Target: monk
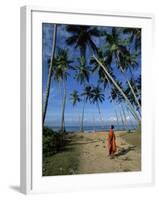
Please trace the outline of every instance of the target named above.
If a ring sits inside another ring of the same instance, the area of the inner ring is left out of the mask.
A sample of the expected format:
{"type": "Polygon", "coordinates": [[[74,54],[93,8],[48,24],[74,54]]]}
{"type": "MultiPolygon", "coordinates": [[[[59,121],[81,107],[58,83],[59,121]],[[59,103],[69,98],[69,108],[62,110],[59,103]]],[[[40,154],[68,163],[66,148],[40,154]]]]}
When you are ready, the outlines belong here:
{"type": "Polygon", "coordinates": [[[114,133],[114,129],[113,131],[114,127],[112,124],[108,135],[108,144],[109,156],[113,156],[117,149],[116,144],[116,138],[114,133]]]}

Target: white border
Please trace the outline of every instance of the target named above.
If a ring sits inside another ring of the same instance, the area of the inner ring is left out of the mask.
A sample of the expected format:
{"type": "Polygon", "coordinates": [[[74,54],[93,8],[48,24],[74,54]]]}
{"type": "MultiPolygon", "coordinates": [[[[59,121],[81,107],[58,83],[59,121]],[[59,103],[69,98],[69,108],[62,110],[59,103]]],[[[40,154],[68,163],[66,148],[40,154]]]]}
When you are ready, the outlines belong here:
{"type": "Polygon", "coordinates": [[[81,189],[83,190],[99,188],[100,189],[115,186],[122,186],[148,184],[152,184],[153,180],[152,168],[153,164],[152,160],[153,156],[152,151],[152,134],[150,135],[153,129],[152,124],[152,102],[151,98],[152,86],[151,84],[152,80],[151,71],[149,66],[151,66],[152,38],[152,16],[150,15],[135,14],[106,12],[98,12],[78,11],[73,13],[62,10],[61,11],[34,7],[23,7],[21,11],[21,18],[22,22],[21,27],[21,42],[22,46],[21,63],[22,68],[21,73],[21,96],[21,111],[22,109],[21,118],[21,135],[22,133],[21,142],[21,191],[25,193],[48,192],[75,191],[81,189]],[[41,138],[42,129],[40,124],[42,124],[41,111],[42,101],[42,57],[42,22],[69,24],[82,24],[97,25],[112,26],[135,27],[142,27],[142,100],[142,111],[143,115],[142,122],[142,172],[115,173],[86,175],[62,176],[42,177],[42,136],[41,138]]]}

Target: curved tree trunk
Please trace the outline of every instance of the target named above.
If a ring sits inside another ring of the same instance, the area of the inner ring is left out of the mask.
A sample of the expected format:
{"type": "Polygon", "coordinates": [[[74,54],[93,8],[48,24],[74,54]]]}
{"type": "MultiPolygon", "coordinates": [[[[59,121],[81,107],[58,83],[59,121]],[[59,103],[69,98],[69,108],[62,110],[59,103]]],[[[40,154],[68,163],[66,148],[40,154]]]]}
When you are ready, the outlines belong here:
{"type": "Polygon", "coordinates": [[[81,124],[80,131],[83,132],[84,132],[83,126],[84,116],[84,112],[86,101],[86,99],[84,99],[83,108],[82,113],[81,124]]]}
{"type": "Polygon", "coordinates": [[[43,125],[44,125],[46,114],[48,103],[49,96],[50,92],[51,81],[52,73],[53,63],[55,51],[56,44],[56,40],[57,26],[58,25],[54,24],[53,38],[52,45],[52,50],[51,59],[48,75],[46,90],[46,93],[45,100],[43,108],[43,125]]]}
{"type": "Polygon", "coordinates": [[[109,73],[101,62],[97,59],[95,55],[93,55],[93,56],[97,62],[102,68],[113,84],[118,90],[121,94],[127,103],[130,109],[131,110],[138,121],[139,123],[141,121],[139,117],[136,112],[131,103],[125,94],[120,87],[109,73]]]}
{"type": "Polygon", "coordinates": [[[64,132],[65,132],[65,113],[66,99],[67,94],[66,93],[66,85],[65,81],[63,81],[64,89],[64,94],[63,99],[62,110],[61,123],[61,131],[64,132]]]}

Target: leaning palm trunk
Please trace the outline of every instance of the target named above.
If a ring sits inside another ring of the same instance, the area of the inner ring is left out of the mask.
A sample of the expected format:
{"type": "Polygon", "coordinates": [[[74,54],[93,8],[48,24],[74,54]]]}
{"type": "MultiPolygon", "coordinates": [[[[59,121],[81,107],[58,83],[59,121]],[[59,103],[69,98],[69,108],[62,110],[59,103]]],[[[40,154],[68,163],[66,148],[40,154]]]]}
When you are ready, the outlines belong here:
{"type": "Polygon", "coordinates": [[[134,129],[136,129],[136,123],[135,122],[133,123],[133,119],[135,119],[136,120],[133,115],[129,109],[128,107],[127,110],[130,115],[132,121],[132,125],[133,125],[134,129]]]}
{"type": "Polygon", "coordinates": [[[51,60],[49,68],[48,77],[47,83],[46,92],[45,100],[43,108],[43,125],[45,121],[46,114],[48,103],[49,96],[50,92],[51,81],[52,73],[53,63],[55,51],[56,42],[56,38],[57,26],[58,25],[54,24],[53,39],[52,45],[52,49],[51,60]]]}
{"type": "Polygon", "coordinates": [[[117,111],[115,109],[115,113],[117,121],[118,129],[119,127],[119,121],[117,111]]]}
{"type": "Polygon", "coordinates": [[[100,118],[102,126],[103,125],[104,125],[103,119],[101,113],[99,103],[97,101],[97,106],[100,118]]]}
{"type": "Polygon", "coordinates": [[[132,93],[134,97],[136,104],[137,102],[138,108],[142,109],[141,108],[141,106],[138,100],[133,88],[130,82],[127,78],[125,74],[124,73],[123,69],[121,69],[123,74],[125,78],[132,93]]]}
{"type": "Polygon", "coordinates": [[[93,55],[93,56],[96,61],[102,68],[113,84],[118,90],[123,97],[126,101],[130,109],[131,110],[138,121],[139,123],[141,121],[139,117],[136,112],[131,103],[125,94],[120,87],[113,78],[110,74],[106,69],[102,63],[97,59],[95,55],[93,55]]]}
{"type": "Polygon", "coordinates": [[[122,125],[124,129],[125,131],[126,129],[123,117],[121,112],[120,110],[120,114],[122,125]]]}
{"type": "MultiPolygon", "coordinates": [[[[134,77],[130,66],[129,69],[132,79],[134,83],[134,87],[137,93],[137,96],[141,95],[140,94],[139,90],[135,83],[134,77]]],[[[140,105],[141,105],[141,104],[140,103],[140,105]]]]}
{"type": "Polygon", "coordinates": [[[128,131],[128,124],[126,116],[125,111],[122,105],[121,104],[121,108],[123,113],[124,119],[125,127],[128,131]]]}
{"type": "Polygon", "coordinates": [[[62,112],[61,125],[61,131],[64,132],[65,132],[65,113],[66,99],[66,85],[64,81],[63,80],[64,88],[64,94],[62,108],[62,112]]]}
{"type": "Polygon", "coordinates": [[[80,127],[81,132],[84,132],[83,124],[84,118],[84,112],[86,101],[86,99],[84,99],[83,108],[82,112],[81,125],[81,129],[80,127]]]}
{"type": "MultiPolygon", "coordinates": [[[[132,87],[130,82],[125,74],[123,69],[121,65],[120,64],[120,69],[126,81],[127,82],[130,89],[133,95],[135,101],[140,109],[141,109],[141,106],[134,91],[133,87],[132,87]]],[[[117,53],[117,58],[119,62],[119,56],[117,53]]]]}
{"type": "Polygon", "coordinates": [[[94,131],[95,133],[96,129],[95,119],[93,115],[93,121],[94,131]]]}

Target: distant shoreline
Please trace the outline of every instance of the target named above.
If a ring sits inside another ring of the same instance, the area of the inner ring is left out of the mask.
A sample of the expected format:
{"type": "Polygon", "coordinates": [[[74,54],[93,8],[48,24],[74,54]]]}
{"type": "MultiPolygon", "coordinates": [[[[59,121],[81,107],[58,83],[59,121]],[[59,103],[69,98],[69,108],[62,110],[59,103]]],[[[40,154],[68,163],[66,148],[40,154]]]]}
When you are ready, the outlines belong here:
{"type": "MultiPolygon", "coordinates": [[[[107,132],[109,131],[109,127],[101,127],[103,128],[99,127],[95,127],[97,128],[95,129],[89,126],[85,128],[83,133],[90,133],[103,132],[107,132]]],[[[80,127],[74,126],[70,127],[66,127],[66,132],[69,133],[78,133],[82,131],[78,128],[80,127]]],[[[138,128],[136,127],[132,127],[130,126],[126,129],[125,129],[122,127],[118,127],[113,130],[117,131],[134,131],[138,128]]],[[[47,127],[54,131],[58,131],[56,132],[60,131],[60,127],[49,127],[49,126],[47,127]]]]}

